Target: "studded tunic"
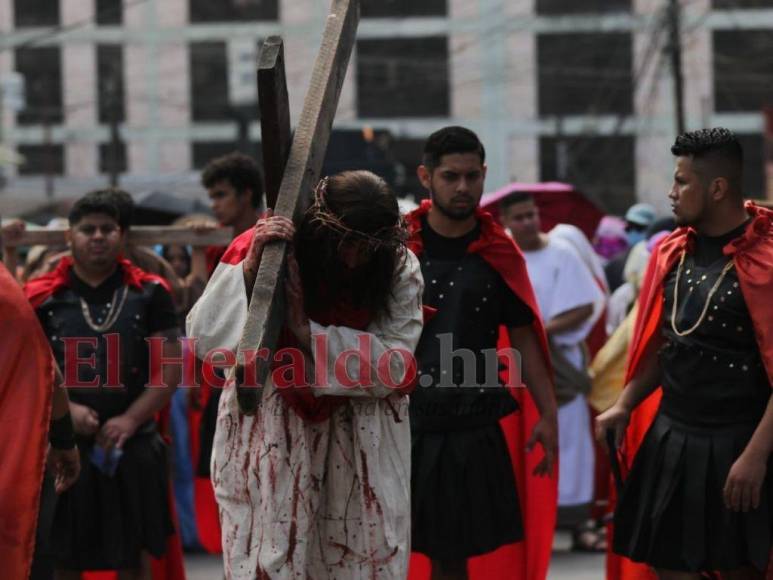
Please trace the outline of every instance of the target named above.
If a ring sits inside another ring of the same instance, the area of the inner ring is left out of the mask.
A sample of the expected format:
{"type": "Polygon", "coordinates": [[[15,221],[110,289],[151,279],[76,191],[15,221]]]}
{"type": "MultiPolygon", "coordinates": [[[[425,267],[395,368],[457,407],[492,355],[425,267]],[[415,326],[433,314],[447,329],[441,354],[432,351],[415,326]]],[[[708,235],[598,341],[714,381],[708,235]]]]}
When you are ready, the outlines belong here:
{"type": "MultiPolygon", "coordinates": [[[[677,267],[668,274],[664,284],[664,315],[662,328],[666,343],[659,356],[663,370],[663,395],[662,410],[670,416],[685,422],[709,426],[714,425],[759,422],[771,392],[762,362],[749,312],[740,289],[736,271],[732,267],[727,273],[711,299],[704,319],[694,332],[680,337],[673,331],[671,322],[677,267]]],[[[697,237],[695,251],[686,256],[681,273],[675,322],[677,330],[683,332],[693,326],[700,316],[710,291],[729,259],[722,254],[722,247],[743,232],[745,224],[721,237],[697,237]]]]}
{"type": "Polygon", "coordinates": [[[419,383],[411,398],[411,420],[413,430],[444,430],[494,424],[502,417],[518,409],[515,400],[501,386],[495,354],[499,326],[517,327],[531,324],[533,317],[531,311],[505,284],[500,275],[478,255],[467,253],[467,246],[481,235],[478,226],[467,235],[457,238],[445,238],[434,232],[425,222],[422,228],[424,252],[421,258],[422,273],[425,279],[424,304],[437,308],[438,312],[426,325],[416,352],[419,365],[419,383]]]}
{"type": "MultiPolygon", "coordinates": [[[[148,375],[148,350],[144,339],[152,334],[177,328],[177,320],[171,296],[157,281],[144,281],[141,288],[125,284],[123,268],[119,265],[114,273],[98,286],[93,287],[80,280],[71,268],[67,274],[69,282],[49,296],[35,311],[49,339],[54,356],[66,376],[76,376],[81,383],[96,380],[96,386],[68,389],[69,400],[96,410],[101,426],[111,418],[123,414],[144,391],[148,375]],[[81,343],[77,355],[83,360],[93,356],[94,365],[81,363],[73,373],[64,367],[74,359],[65,355],[65,338],[94,339],[94,345],[81,343]],[[117,360],[108,361],[106,334],[118,335],[117,360]],[[97,330],[86,322],[86,313],[95,327],[103,326],[113,319],[103,330],[97,330]],[[122,386],[108,385],[115,377],[122,386]]],[[[76,436],[82,468],[78,481],[57,499],[52,532],[52,543],[56,565],[64,569],[83,570],[137,568],[142,550],[159,557],[165,553],[168,535],[173,533],[168,497],[166,448],[152,421],[148,421],[124,444],[123,453],[114,476],[107,475],[95,467],[90,457],[95,444],[93,436],[76,436]]]]}
{"type": "Polygon", "coordinates": [[[457,561],[487,553],[501,546],[522,540],[524,532],[513,467],[499,423],[499,419],[519,409],[514,399],[500,384],[495,354],[499,325],[514,327],[531,324],[533,317],[531,311],[507,286],[501,276],[480,255],[467,252],[468,246],[480,236],[479,226],[459,238],[446,238],[433,231],[424,217],[421,231],[423,246],[421,265],[425,282],[424,303],[438,309],[437,314],[427,323],[416,351],[419,367],[419,384],[411,396],[412,462],[412,549],[439,561],[457,561]]]}
{"type": "Polygon", "coordinates": [[[681,270],[674,320],[678,333],[671,327],[678,264],[665,276],[662,330],[665,341],[659,354],[662,371],[663,395],[660,408],[636,455],[615,512],[614,552],[658,568],[688,572],[734,570],[751,566],[763,571],[767,564],[773,537],[773,488],[770,477],[773,461],[768,462],[768,477],[762,484],[759,507],[745,512],[733,512],[724,506],[723,489],[731,468],[746,447],[765,410],[770,394],[770,385],[762,365],[752,323],[734,268],[729,269],[709,300],[709,296],[728,260],[721,249],[743,233],[745,224],[721,237],[696,236],[694,251],[686,256],[681,270]],[[684,336],[677,335],[692,328],[701,317],[708,299],[708,308],[694,331],[684,336]]]}

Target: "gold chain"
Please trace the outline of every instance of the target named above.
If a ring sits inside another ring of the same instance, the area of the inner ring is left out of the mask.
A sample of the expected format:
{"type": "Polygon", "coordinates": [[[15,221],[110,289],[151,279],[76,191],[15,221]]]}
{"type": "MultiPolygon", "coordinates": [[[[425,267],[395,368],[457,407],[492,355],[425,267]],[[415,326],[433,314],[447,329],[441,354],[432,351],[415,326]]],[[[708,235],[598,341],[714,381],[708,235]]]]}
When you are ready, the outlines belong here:
{"type": "Polygon", "coordinates": [[[111,303],[111,307],[107,315],[104,323],[96,325],[93,321],[88,304],[83,298],[80,298],[82,312],[85,320],[91,329],[97,332],[103,332],[111,327],[115,323],[123,308],[128,294],[128,287],[124,285],[122,295],[119,302],[118,297],[119,288],[114,291],[111,303]]]}
{"type": "Polygon", "coordinates": [[[701,313],[695,324],[687,330],[679,331],[676,326],[676,319],[678,299],[678,291],[682,270],[686,255],[686,251],[683,251],[681,256],[676,275],[676,279],[674,287],[671,317],[671,326],[673,331],[677,336],[684,337],[694,332],[700,325],[703,321],[708,311],[711,300],[727,274],[734,264],[732,259],[729,260],[709,292],[701,313]]]}

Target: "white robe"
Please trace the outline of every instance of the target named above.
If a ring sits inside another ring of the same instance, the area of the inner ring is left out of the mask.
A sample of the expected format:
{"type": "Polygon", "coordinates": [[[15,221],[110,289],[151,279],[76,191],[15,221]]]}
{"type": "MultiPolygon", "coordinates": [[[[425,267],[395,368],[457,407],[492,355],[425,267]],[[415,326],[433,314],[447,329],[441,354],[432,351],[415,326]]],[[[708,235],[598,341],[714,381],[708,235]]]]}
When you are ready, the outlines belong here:
{"type": "MultiPolygon", "coordinates": [[[[291,409],[269,381],[263,390],[262,401],[253,417],[240,414],[234,388],[226,388],[220,401],[212,460],[212,477],[222,525],[225,574],[228,579],[397,579],[406,577],[410,550],[410,431],[406,396],[381,383],[374,371],[376,387],[347,389],[335,381],[334,364],[340,352],[357,347],[359,331],[347,327],[321,326],[311,321],[312,334],[328,334],[328,360],[313,362],[327,365],[330,385],[313,393],[345,396],[347,401],[322,422],[306,422],[291,409]]],[[[216,347],[236,348],[248,311],[241,264],[220,264],[203,295],[188,316],[188,335],[197,337],[199,356],[216,347]]],[[[421,300],[423,285],[418,259],[408,251],[405,265],[397,275],[390,302],[392,317],[372,323],[366,330],[373,338],[371,349],[374,363],[387,350],[399,348],[413,353],[422,332],[421,300]]],[[[391,356],[392,379],[399,384],[406,372],[400,356],[391,356]]],[[[351,357],[347,362],[351,376],[357,377],[357,362],[351,357]]]]}
{"type": "MultiPolygon", "coordinates": [[[[594,304],[594,314],[577,328],[554,335],[552,339],[563,352],[571,364],[578,368],[584,363],[581,345],[597,320],[602,310],[605,297],[589,270],[571,245],[563,239],[550,237],[548,245],[538,251],[524,252],[528,273],[534,289],[543,320],[548,321],[562,313],[587,304],[594,304]]],[[[593,444],[589,406],[584,396],[578,394],[574,399],[558,409],[559,439],[559,506],[583,505],[593,499],[595,458],[593,444]]]]}

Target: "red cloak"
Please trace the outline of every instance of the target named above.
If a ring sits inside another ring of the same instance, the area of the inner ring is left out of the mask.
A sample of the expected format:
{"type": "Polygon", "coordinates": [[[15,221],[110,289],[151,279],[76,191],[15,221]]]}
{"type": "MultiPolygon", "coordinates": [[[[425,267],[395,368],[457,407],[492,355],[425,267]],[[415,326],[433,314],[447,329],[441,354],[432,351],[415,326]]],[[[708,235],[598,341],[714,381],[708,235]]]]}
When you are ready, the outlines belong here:
{"type": "MultiPolygon", "coordinates": [[[[55,269],[48,273],[30,280],[24,285],[24,292],[33,308],[37,308],[49,297],[61,288],[69,285],[69,272],[74,260],[71,256],[65,256],[60,260],[55,269]]],[[[171,294],[171,287],[166,279],[160,276],[148,273],[136,266],[127,259],[120,258],[117,263],[122,267],[124,275],[124,283],[135,288],[140,288],[144,282],[158,282],[171,294]]]]}
{"type": "Polygon", "coordinates": [[[0,262],[0,455],[2,462],[0,473],[0,560],[6,578],[28,578],[33,556],[41,487],[48,444],[47,439],[54,379],[54,368],[51,350],[34,311],[26,300],[21,287],[0,262]]]}
{"type": "MultiPolygon", "coordinates": [[[[762,359],[770,381],[773,386],[773,311],[769,303],[773,290],[773,211],[758,206],[748,201],[745,208],[752,219],[743,235],[723,247],[723,253],[733,259],[740,287],[751,316],[762,359]]],[[[677,263],[683,250],[692,251],[695,233],[692,228],[679,228],[666,237],[655,249],[648,265],[639,295],[639,310],[630,347],[626,384],[637,374],[644,354],[651,341],[659,336],[663,309],[663,284],[667,275],[677,263]]],[[[623,473],[627,472],[656,414],[661,398],[661,390],[657,389],[634,410],[623,445],[623,473]]],[[[612,580],[655,580],[655,576],[646,565],[634,563],[609,551],[607,562],[607,579],[612,580]]],[[[769,567],[768,578],[773,577],[769,567]]]]}
{"type": "MultiPolygon", "coordinates": [[[[59,289],[69,284],[69,272],[73,262],[72,256],[65,256],[59,262],[56,268],[50,272],[27,282],[24,287],[24,293],[32,306],[36,308],[59,289]]],[[[154,580],[184,580],[185,576],[181,543],[178,535],[174,534],[168,537],[166,554],[158,559],[152,558],[152,574],[154,580]]],[[[117,261],[123,270],[124,282],[128,285],[140,289],[144,282],[159,282],[171,295],[171,288],[168,282],[162,277],[148,273],[134,265],[128,260],[122,258],[117,261]]],[[[118,576],[115,572],[86,572],[82,574],[84,580],[112,580],[118,576]]],[[[171,485],[169,491],[170,510],[176,529],[177,524],[171,485]]]]}
{"type": "MultiPolygon", "coordinates": [[[[524,454],[524,447],[540,415],[527,389],[519,388],[512,391],[521,408],[520,412],[504,418],[500,422],[509,450],[518,488],[524,522],[525,538],[523,542],[507,545],[487,554],[469,559],[468,568],[471,580],[495,580],[499,578],[518,578],[526,580],[541,580],[546,577],[550,560],[556,517],[557,495],[557,467],[553,477],[536,477],[531,474],[541,458],[537,453],[524,454]]],[[[488,212],[478,209],[476,215],[481,227],[480,238],[469,245],[468,252],[477,254],[499,273],[513,293],[530,308],[534,315],[533,329],[539,338],[544,358],[548,365],[550,360],[546,337],[533,290],[529,280],[524,257],[514,242],[488,212]]],[[[424,200],[419,208],[408,214],[409,248],[417,255],[422,254],[421,218],[429,212],[432,202],[424,200]]],[[[409,579],[422,580],[430,577],[430,562],[425,556],[415,553],[411,557],[409,579]]],[[[498,348],[510,346],[507,330],[501,327],[498,348]]]]}

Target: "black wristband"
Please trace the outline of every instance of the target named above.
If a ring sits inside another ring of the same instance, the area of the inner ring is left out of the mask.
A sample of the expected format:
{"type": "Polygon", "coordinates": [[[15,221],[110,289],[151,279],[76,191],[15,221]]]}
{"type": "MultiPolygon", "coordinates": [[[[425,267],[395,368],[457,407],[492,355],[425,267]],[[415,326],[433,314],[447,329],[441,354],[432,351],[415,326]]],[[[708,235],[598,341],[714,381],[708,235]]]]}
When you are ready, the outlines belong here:
{"type": "Polygon", "coordinates": [[[52,448],[60,450],[67,450],[75,448],[75,438],[70,413],[68,412],[62,417],[51,422],[49,433],[49,442],[52,448]]]}

